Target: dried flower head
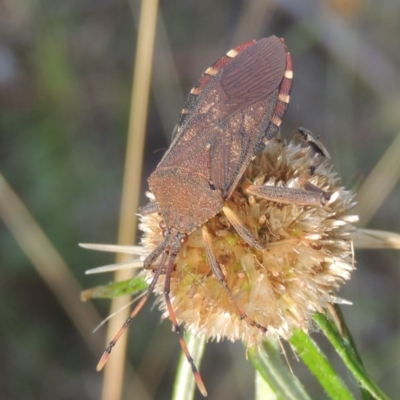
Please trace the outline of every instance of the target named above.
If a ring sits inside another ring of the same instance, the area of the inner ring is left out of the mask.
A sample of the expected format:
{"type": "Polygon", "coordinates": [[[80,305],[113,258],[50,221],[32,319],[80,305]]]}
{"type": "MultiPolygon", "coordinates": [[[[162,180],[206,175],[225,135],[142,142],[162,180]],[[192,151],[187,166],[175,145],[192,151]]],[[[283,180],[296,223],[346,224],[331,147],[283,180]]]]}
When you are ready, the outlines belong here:
{"type": "MultiPolygon", "coordinates": [[[[334,294],[342,283],[349,278],[354,266],[352,254],[352,234],[357,217],[348,213],[354,207],[353,194],[340,186],[340,180],[332,168],[328,159],[317,153],[305,143],[292,141],[288,143],[275,139],[251,163],[239,184],[225,205],[235,212],[252,232],[259,242],[265,246],[264,250],[252,247],[241,238],[222,212],[207,221],[206,227],[211,237],[212,248],[235,300],[240,309],[260,325],[268,328],[267,334],[240,319],[226,291],[212,271],[208,261],[200,228],[191,233],[177,256],[171,279],[171,301],[179,322],[184,324],[187,331],[211,339],[242,340],[250,346],[260,344],[268,335],[288,339],[293,329],[298,328],[308,332],[312,314],[325,308],[330,303],[340,301],[334,294]],[[332,195],[326,205],[308,206],[278,203],[250,195],[245,188],[249,181],[253,184],[303,189],[305,180],[332,195]]],[[[144,233],[142,240],[143,254],[148,256],[164,239],[161,228],[163,221],[160,214],[142,216],[140,228],[144,233]]],[[[163,295],[165,276],[161,275],[155,289],[165,316],[168,316],[163,295]]],[[[153,277],[155,266],[153,270],[144,271],[149,282],[153,277]]],[[[149,194],[150,199],[154,201],[153,195],[149,194]]]]}

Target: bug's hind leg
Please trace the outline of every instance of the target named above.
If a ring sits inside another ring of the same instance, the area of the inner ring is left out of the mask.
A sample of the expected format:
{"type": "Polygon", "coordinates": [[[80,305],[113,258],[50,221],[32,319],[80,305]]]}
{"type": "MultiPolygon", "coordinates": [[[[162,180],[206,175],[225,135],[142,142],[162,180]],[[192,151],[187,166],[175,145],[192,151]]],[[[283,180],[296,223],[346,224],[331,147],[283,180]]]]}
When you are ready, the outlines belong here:
{"type": "Polygon", "coordinates": [[[245,188],[247,192],[253,195],[272,201],[285,204],[293,204],[307,206],[323,206],[328,203],[332,202],[336,198],[335,194],[331,194],[317,187],[306,180],[307,179],[300,179],[304,189],[298,189],[292,188],[271,186],[263,185],[264,186],[249,185],[245,188]]]}
{"type": "Polygon", "coordinates": [[[203,240],[205,245],[208,261],[214,274],[219,282],[224,288],[239,318],[244,321],[251,326],[255,326],[263,332],[267,332],[267,328],[259,324],[248,316],[238,305],[235,300],[233,295],[227,283],[223,273],[216,259],[213,251],[212,246],[210,235],[206,227],[202,226],[202,232],[203,240]]]}

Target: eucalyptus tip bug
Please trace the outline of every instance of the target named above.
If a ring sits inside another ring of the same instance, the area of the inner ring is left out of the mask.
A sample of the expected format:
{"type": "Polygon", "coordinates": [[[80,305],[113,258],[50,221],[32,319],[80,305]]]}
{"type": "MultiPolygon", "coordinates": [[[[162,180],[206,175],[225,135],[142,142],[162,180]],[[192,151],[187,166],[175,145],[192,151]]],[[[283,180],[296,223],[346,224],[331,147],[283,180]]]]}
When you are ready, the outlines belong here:
{"type": "MultiPolygon", "coordinates": [[[[262,249],[262,245],[253,237],[250,231],[224,203],[231,195],[254,156],[260,152],[277,133],[289,103],[293,73],[291,57],[282,39],[271,37],[245,43],[230,51],[207,69],[190,92],[185,103],[174,140],[155,170],[148,179],[149,186],[156,200],[139,210],[142,215],[158,212],[164,218],[163,229],[164,240],[144,261],[144,268],[150,269],[157,262],[153,278],[143,297],[107,348],[96,369],[102,369],[112,349],[131,321],[139,312],[154,289],[161,274],[165,274],[164,296],[168,313],[182,348],[191,366],[198,387],[203,395],[207,395],[205,387],[186,345],[170,299],[170,282],[175,260],[188,235],[196,229],[201,228],[204,245],[211,270],[225,289],[240,319],[264,332],[268,329],[260,325],[242,311],[236,303],[213,252],[205,223],[217,213],[222,212],[244,240],[252,246],[262,249]]],[[[290,193],[267,193],[254,187],[249,187],[255,195],[274,198],[279,201],[290,193]]],[[[311,197],[316,196],[311,190],[311,197]]]]}

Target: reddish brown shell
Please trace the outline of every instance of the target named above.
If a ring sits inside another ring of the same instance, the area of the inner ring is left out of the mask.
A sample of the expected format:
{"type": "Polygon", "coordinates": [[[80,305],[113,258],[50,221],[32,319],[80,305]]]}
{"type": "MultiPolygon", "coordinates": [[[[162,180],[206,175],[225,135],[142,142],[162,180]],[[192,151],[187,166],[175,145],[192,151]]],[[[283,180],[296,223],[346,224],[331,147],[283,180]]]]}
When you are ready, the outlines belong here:
{"type": "Polygon", "coordinates": [[[272,36],[261,40],[246,43],[232,50],[207,69],[191,91],[186,102],[175,139],[148,181],[168,228],[173,228],[182,233],[189,233],[201,225],[222,209],[223,203],[231,194],[253,156],[263,147],[263,143],[275,135],[288,105],[291,85],[292,68],[290,55],[281,39],[272,36]]]}

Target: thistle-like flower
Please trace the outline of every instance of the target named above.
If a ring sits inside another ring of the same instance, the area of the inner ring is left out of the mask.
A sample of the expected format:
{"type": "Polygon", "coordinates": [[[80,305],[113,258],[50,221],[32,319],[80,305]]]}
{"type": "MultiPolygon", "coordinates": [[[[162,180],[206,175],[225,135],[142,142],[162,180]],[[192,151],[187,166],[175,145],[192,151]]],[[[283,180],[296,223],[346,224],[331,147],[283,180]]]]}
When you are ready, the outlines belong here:
{"type": "MultiPolygon", "coordinates": [[[[251,231],[255,238],[264,246],[263,250],[252,247],[241,238],[222,212],[211,218],[205,225],[211,239],[212,248],[237,306],[258,324],[268,328],[267,333],[239,318],[236,309],[227,292],[213,273],[207,258],[201,228],[191,233],[177,256],[170,284],[172,305],[178,319],[190,333],[212,339],[243,340],[248,346],[259,345],[266,337],[280,337],[288,340],[294,328],[299,328],[307,332],[311,327],[311,316],[316,312],[321,312],[332,302],[343,302],[335,294],[342,283],[349,279],[354,266],[352,243],[353,224],[358,221],[358,217],[350,213],[355,204],[352,193],[343,188],[328,159],[317,153],[306,143],[293,140],[288,143],[274,138],[248,167],[241,181],[225,205],[235,213],[251,231]],[[264,185],[300,189],[304,189],[304,182],[308,182],[331,196],[325,205],[311,205],[284,204],[253,196],[245,191],[249,182],[254,185],[264,185]]],[[[152,214],[141,217],[143,257],[151,253],[164,239],[162,232],[163,220],[160,214],[152,214]]],[[[165,317],[168,317],[163,294],[165,277],[161,275],[155,288],[165,317]]],[[[148,281],[152,280],[154,272],[154,268],[142,272],[148,281]]],[[[154,201],[153,196],[149,193],[150,200],[154,201]]]]}

